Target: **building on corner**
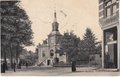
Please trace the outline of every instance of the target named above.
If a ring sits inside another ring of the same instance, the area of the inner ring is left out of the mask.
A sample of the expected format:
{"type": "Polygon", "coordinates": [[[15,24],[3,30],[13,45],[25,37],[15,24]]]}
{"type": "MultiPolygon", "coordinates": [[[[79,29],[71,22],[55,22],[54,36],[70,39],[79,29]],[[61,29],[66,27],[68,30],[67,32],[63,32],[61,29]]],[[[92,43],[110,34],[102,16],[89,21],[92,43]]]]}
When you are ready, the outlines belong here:
{"type": "Polygon", "coordinates": [[[101,27],[103,31],[103,35],[102,50],[102,67],[105,68],[111,68],[115,69],[120,70],[120,32],[119,17],[119,4],[120,0],[99,0],[99,20],[101,27]]]}

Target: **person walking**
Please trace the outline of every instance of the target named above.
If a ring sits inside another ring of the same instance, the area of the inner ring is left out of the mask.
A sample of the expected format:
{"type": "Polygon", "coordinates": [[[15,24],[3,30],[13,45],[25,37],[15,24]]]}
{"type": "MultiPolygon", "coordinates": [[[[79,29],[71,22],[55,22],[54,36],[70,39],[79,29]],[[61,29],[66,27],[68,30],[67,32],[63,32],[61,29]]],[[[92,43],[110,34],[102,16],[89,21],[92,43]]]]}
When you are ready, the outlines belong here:
{"type": "Polygon", "coordinates": [[[71,66],[72,72],[75,72],[76,70],[76,61],[74,60],[72,60],[72,65],[71,66]]]}
{"type": "Polygon", "coordinates": [[[19,69],[21,69],[21,62],[19,62],[19,69]]]}
{"type": "Polygon", "coordinates": [[[3,63],[1,61],[1,73],[3,73],[3,63]]]}
{"type": "Polygon", "coordinates": [[[2,73],[5,73],[6,67],[5,61],[4,63],[3,61],[2,73]]]}
{"type": "Polygon", "coordinates": [[[16,72],[16,63],[14,61],[13,66],[14,72],[16,72]]]}
{"type": "Polygon", "coordinates": [[[28,68],[28,62],[26,62],[26,68],[28,68]]]}

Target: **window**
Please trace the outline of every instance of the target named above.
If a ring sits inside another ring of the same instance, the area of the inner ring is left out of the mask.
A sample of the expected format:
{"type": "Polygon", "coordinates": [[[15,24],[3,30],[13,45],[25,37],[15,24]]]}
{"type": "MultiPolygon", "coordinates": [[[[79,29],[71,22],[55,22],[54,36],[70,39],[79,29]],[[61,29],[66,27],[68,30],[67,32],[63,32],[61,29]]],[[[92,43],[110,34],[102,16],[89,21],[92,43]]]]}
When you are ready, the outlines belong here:
{"type": "Polygon", "coordinates": [[[112,5],[111,4],[110,0],[109,2],[107,2],[106,6],[112,5]]]}
{"type": "Polygon", "coordinates": [[[111,0],[107,0],[104,2],[106,7],[107,6],[108,6],[112,4],[112,1],[111,0]]]}
{"type": "Polygon", "coordinates": [[[115,5],[113,5],[113,14],[115,14],[117,9],[117,6],[115,5]]]}
{"type": "Polygon", "coordinates": [[[50,50],[50,56],[53,57],[54,55],[53,50],[50,50]]]}
{"type": "Polygon", "coordinates": [[[49,55],[53,57],[54,55],[54,53],[49,53],[51,54],[49,55]]]}
{"type": "Polygon", "coordinates": [[[111,9],[112,8],[108,7],[106,9],[106,17],[109,17],[111,14],[111,9]]]}

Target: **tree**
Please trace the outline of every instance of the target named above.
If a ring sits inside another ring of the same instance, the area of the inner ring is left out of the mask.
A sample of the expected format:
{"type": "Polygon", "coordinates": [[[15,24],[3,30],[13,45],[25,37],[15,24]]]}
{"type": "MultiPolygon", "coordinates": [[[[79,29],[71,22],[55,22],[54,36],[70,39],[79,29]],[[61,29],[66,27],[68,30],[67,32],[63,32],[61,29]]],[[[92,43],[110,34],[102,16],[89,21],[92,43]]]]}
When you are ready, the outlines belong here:
{"type": "Polygon", "coordinates": [[[24,46],[28,46],[33,44],[32,40],[33,36],[32,34],[33,34],[31,27],[31,21],[30,21],[28,16],[24,10],[24,9],[21,8],[19,4],[20,1],[14,0],[16,1],[0,1],[1,9],[0,7],[1,17],[1,48],[2,46],[1,50],[1,54],[2,53],[5,55],[1,57],[4,57],[5,60],[6,56],[6,55],[10,55],[11,57],[11,64],[12,62],[12,58],[14,57],[16,58],[16,62],[18,62],[18,57],[20,53],[22,47],[23,48],[24,46]],[[6,54],[8,53],[8,49],[11,54],[6,54]]]}
{"type": "Polygon", "coordinates": [[[99,53],[101,57],[102,53],[102,46],[101,42],[97,42],[99,43],[95,46],[97,47],[96,52],[98,55],[99,53]]]}
{"type": "Polygon", "coordinates": [[[95,37],[95,35],[91,30],[90,28],[87,28],[85,33],[83,37],[83,41],[82,39],[81,43],[79,47],[80,47],[80,52],[84,55],[83,53],[85,53],[87,57],[83,59],[87,59],[88,62],[90,59],[90,55],[98,54],[101,50],[100,47],[99,42],[95,41],[98,39],[95,37]]]}
{"type": "Polygon", "coordinates": [[[79,46],[80,50],[78,56],[79,54],[79,59],[77,60],[84,61],[88,61],[89,56],[87,55],[89,55],[87,51],[85,50],[86,48],[84,40],[81,40],[79,46]]]}
{"type": "Polygon", "coordinates": [[[79,48],[78,47],[80,42],[80,38],[75,35],[74,33],[70,32],[70,33],[68,32],[64,33],[64,34],[61,41],[61,47],[64,52],[66,52],[67,60],[69,64],[72,58],[75,59],[77,58],[77,56],[79,49],[78,51],[79,48]]]}
{"type": "Polygon", "coordinates": [[[85,45],[84,48],[85,51],[89,52],[89,54],[91,54],[95,52],[96,50],[96,45],[97,41],[96,43],[97,38],[95,37],[95,33],[94,35],[90,28],[88,28],[87,27],[86,32],[83,37],[84,45],[85,45]]]}

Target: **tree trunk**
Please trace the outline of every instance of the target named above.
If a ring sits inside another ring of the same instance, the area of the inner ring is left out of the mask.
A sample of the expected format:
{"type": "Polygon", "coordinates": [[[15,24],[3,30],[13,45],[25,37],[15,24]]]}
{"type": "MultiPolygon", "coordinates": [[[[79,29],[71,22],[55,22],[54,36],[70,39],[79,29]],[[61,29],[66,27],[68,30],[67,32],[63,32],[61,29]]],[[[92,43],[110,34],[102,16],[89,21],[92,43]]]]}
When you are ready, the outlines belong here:
{"type": "Polygon", "coordinates": [[[5,69],[8,70],[6,57],[6,52],[5,47],[3,53],[4,51],[4,59],[5,65],[5,69]]]}
{"type": "Polygon", "coordinates": [[[18,45],[16,47],[16,63],[18,69],[19,67],[18,61],[19,53],[19,42],[18,45]]]}
{"type": "Polygon", "coordinates": [[[13,69],[13,64],[12,66],[13,62],[13,58],[12,47],[10,45],[10,50],[11,58],[10,56],[11,65],[11,69],[13,69]]]}

